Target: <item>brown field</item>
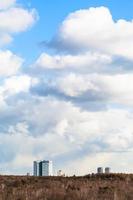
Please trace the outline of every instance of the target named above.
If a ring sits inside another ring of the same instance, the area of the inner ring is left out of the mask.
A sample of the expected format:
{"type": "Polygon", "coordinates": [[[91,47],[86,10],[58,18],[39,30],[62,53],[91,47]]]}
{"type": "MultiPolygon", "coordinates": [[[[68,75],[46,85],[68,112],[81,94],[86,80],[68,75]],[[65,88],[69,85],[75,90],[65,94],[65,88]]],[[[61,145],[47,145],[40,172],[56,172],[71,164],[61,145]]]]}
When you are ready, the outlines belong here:
{"type": "Polygon", "coordinates": [[[102,175],[89,175],[82,177],[48,177],[16,176],[0,176],[0,200],[133,200],[133,174],[104,174],[102,175]]]}

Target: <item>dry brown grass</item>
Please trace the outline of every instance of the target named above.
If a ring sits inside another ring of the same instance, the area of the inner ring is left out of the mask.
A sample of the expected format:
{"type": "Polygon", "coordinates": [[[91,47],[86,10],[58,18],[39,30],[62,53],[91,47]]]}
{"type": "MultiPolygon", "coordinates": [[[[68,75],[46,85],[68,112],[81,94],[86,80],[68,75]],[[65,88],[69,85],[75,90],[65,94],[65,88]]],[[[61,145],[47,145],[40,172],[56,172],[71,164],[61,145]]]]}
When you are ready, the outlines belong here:
{"type": "Polygon", "coordinates": [[[0,176],[0,200],[133,200],[133,174],[112,174],[96,175],[92,174],[94,175],[89,175],[82,177],[39,177],[17,176],[0,176]]]}

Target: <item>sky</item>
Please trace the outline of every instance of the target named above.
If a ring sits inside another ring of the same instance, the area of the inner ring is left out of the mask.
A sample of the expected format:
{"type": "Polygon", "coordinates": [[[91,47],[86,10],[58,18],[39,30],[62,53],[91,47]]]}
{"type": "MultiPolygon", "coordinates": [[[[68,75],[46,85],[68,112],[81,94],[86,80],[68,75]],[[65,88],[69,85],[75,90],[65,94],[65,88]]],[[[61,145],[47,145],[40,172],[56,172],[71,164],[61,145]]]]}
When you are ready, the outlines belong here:
{"type": "Polygon", "coordinates": [[[51,0],[47,1],[25,0],[5,0],[0,2],[0,174],[25,174],[29,171],[32,175],[33,161],[45,159],[52,160],[54,164],[54,174],[58,169],[62,169],[67,175],[82,175],[95,172],[97,167],[111,167],[113,172],[122,172],[133,173],[133,161],[131,158],[133,154],[133,62],[133,1],[107,0],[51,0]]]}

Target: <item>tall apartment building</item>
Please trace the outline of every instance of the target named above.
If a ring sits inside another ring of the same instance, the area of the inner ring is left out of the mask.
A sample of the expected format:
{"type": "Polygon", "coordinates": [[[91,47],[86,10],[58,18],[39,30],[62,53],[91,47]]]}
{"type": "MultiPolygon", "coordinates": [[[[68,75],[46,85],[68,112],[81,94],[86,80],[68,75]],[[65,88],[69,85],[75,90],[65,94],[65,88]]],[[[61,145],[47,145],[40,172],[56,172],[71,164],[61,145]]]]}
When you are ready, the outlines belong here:
{"type": "Polygon", "coordinates": [[[103,168],[102,167],[98,167],[97,170],[97,174],[103,174],[103,168]]]}
{"type": "Polygon", "coordinates": [[[40,176],[40,166],[39,168],[40,161],[34,161],[33,164],[33,175],[36,176],[40,176]]]}
{"type": "Polygon", "coordinates": [[[52,161],[47,160],[44,160],[40,161],[34,161],[33,166],[33,175],[36,176],[52,176],[53,174],[53,166],[52,161]]]}

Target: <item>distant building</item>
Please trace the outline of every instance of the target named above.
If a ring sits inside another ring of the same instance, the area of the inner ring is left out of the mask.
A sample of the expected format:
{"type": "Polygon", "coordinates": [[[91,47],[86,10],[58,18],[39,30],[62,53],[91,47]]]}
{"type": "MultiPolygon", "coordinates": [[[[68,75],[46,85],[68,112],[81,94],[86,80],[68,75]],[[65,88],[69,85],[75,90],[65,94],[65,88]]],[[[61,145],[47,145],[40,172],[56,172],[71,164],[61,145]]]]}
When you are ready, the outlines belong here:
{"type": "Polygon", "coordinates": [[[33,175],[36,176],[52,176],[53,174],[53,166],[52,161],[47,160],[44,160],[40,161],[34,161],[33,166],[33,175]]]}
{"type": "Polygon", "coordinates": [[[105,173],[108,174],[111,172],[111,169],[108,167],[105,168],[105,173]]]}
{"type": "Polygon", "coordinates": [[[58,170],[57,172],[57,176],[65,177],[65,173],[62,172],[62,170],[58,170]]]}
{"type": "Polygon", "coordinates": [[[102,167],[98,167],[97,170],[98,175],[99,174],[103,174],[103,168],[102,167]]]}
{"type": "Polygon", "coordinates": [[[40,166],[39,168],[40,161],[34,161],[33,164],[33,175],[36,176],[40,176],[40,166]]]}

